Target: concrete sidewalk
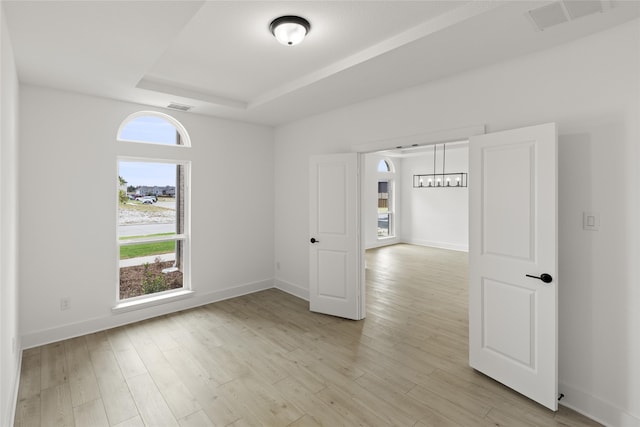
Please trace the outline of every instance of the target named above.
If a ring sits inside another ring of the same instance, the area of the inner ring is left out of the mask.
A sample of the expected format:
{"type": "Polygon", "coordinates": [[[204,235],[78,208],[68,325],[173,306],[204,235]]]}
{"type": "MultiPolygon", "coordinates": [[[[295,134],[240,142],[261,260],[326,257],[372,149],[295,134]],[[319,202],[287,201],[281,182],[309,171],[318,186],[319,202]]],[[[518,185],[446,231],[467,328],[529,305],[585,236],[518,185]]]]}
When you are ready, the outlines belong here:
{"type": "Polygon", "coordinates": [[[144,257],[134,258],[127,259],[121,260],[119,265],[122,269],[122,267],[138,266],[147,263],[151,264],[154,263],[156,258],[160,258],[162,262],[163,261],[175,261],[175,253],[170,253],[166,254],[163,254],[144,257]]]}

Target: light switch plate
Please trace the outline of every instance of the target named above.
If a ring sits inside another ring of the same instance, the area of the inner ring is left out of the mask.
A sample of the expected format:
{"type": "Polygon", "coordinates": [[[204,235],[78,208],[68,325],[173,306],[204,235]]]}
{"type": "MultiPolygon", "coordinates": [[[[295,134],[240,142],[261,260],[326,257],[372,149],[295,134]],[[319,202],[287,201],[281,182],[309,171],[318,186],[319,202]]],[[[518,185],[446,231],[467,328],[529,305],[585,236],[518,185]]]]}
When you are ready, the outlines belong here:
{"type": "Polygon", "coordinates": [[[584,211],[583,214],[583,230],[598,231],[600,227],[600,217],[598,213],[594,212],[588,212],[584,211]]]}

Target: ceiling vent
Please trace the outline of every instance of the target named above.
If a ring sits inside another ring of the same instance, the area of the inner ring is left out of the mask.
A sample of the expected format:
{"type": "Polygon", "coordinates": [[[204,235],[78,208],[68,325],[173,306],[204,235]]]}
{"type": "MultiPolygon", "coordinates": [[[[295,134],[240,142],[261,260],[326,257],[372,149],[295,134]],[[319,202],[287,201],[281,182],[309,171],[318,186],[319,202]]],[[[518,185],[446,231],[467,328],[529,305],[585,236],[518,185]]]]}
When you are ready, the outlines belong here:
{"type": "Polygon", "coordinates": [[[184,111],[189,111],[192,107],[193,106],[184,105],[176,103],[170,103],[167,107],[167,108],[175,110],[184,111]]]}
{"type": "Polygon", "coordinates": [[[609,0],[563,0],[550,3],[538,8],[528,11],[528,15],[534,25],[536,30],[542,31],[550,27],[570,21],[588,15],[606,11],[610,9],[611,5],[609,0]]]}

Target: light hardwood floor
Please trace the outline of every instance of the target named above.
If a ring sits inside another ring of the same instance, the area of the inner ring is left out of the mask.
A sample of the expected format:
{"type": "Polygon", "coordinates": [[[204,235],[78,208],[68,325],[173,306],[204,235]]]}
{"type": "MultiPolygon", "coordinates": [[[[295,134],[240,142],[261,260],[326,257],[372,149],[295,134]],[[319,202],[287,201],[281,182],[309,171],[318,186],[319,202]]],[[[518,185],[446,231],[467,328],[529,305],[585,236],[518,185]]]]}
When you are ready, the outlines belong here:
{"type": "Polygon", "coordinates": [[[24,351],[15,426],[32,426],[306,426],[589,426],[600,425],[563,407],[555,414],[467,367],[467,270],[465,253],[406,245],[398,245],[367,251],[367,318],[359,323],[309,312],[307,302],[276,290],[269,290],[126,326],[24,351]]]}

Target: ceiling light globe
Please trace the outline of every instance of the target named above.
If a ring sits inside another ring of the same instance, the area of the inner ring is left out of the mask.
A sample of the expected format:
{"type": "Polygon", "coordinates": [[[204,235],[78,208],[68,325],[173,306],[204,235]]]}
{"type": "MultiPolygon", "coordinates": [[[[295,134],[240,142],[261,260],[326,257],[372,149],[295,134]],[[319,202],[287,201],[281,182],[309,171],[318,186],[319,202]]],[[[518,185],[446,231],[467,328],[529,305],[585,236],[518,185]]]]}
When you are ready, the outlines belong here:
{"type": "Polygon", "coordinates": [[[274,35],[278,41],[282,44],[287,45],[295,45],[301,42],[304,38],[306,34],[306,29],[301,25],[293,23],[285,23],[281,24],[274,29],[274,35]]]}
{"type": "Polygon", "coordinates": [[[270,30],[275,37],[281,44],[291,46],[295,45],[301,42],[310,30],[310,24],[306,19],[295,16],[284,16],[274,20],[270,25],[270,30]]]}

